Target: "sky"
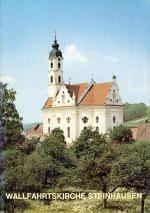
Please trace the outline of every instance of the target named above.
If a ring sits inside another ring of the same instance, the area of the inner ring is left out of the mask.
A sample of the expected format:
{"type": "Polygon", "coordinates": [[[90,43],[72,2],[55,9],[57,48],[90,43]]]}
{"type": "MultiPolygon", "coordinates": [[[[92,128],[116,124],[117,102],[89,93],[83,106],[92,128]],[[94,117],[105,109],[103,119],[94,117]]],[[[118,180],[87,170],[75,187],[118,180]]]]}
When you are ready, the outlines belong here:
{"type": "Polygon", "coordinates": [[[57,39],[64,57],[63,64],[64,77],[66,84],[71,77],[71,83],[88,82],[93,78],[97,82],[103,82],[112,81],[112,76],[116,75],[123,103],[138,103],[143,102],[150,106],[150,0],[54,0],[28,0],[24,1],[16,0],[0,0],[0,20],[1,27],[0,35],[1,55],[0,60],[1,64],[0,71],[0,77],[1,81],[9,83],[9,88],[13,88],[17,91],[16,100],[16,106],[25,123],[38,122],[42,122],[42,108],[48,96],[48,57],[54,38],[55,29],[57,33],[57,39]]]}

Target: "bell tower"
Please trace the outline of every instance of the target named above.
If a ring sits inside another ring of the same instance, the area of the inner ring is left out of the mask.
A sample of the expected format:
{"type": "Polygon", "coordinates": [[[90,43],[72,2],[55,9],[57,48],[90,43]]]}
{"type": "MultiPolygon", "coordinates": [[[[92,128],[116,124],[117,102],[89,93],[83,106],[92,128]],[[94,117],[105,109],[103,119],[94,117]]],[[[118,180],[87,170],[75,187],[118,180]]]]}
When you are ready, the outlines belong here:
{"type": "Polygon", "coordinates": [[[63,79],[62,63],[63,57],[62,58],[62,53],[59,49],[59,43],[58,45],[56,38],[56,34],[55,36],[54,43],[52,45],[52,49],[49,54],[48,63],[49,70],[48,73],[48,96],[53,98],[55,99],[57,93],[60,87],[64,84],[63,79]]]}

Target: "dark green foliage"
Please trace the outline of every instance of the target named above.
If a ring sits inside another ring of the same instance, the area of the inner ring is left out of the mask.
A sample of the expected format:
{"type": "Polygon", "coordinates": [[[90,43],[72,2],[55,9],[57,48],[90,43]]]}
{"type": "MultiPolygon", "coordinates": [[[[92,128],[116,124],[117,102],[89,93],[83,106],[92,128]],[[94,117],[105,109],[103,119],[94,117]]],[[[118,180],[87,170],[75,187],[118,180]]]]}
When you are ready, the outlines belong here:
{"type": "MultiPolygon", "coordinates": [[[[110,176],[111,170],[114,162],[119,154],[118,149],[119,146],[114,146],[109,140],[106,135],[101,135],[96,131],[94,131],[90,128],[86,128],[88,129],[83,130],[80,135],[75,142],[74,147],[74,152],[78,160],[77,163],[78,167],[77,168],[78,182],[78,186],[84,188],[100,190],[104,193],[106,193],[110,191],[110,190],[114,190],[113,187],[110,176]]],[[[106,199],[104,199],[104,207],[106,207],[106,199]]]]}
{"type": "Polygon", "coordinates": [[[144,200],[149,193],[150,195],[150,142],[136,142],[126,148],[125,152],[123,152],[115,163],[112,170],[112,174],[113,180],[115,185],[120,185],[121,187],[125,187],[129,189],[132,188],[138,192],[143,193],[142,201],[141,206],[141,212],[144,212],[144,200]]]}
{"type": "Polygon", "coordinates": [[[110,130],[109,133],[110,140],[114,143],[119,144],[127,143],[131,143],[133,142],[133,138],[131,129],[129,127],[122,125],[118,125],[120,126],[117,126],[110,130]]]}
{"type": "Polygon", "coordinates": [[[148,106],[147,109],[147,121],[150,122],[150,106],[148,106]]]}
{"type": "Polygon", "coordinates": [[[99,153],[99,150],[97,150],[97,147],[99,147],[104,143],[106,142],[106,135],[100,135],[97,131],[93,131],[91,127],[87,127],[86,129],[82,130],[80,135],[76,140],[74,143],[73,147],[75,155],[78,158],[82,157],[81,156],[90,154],[92,151],[91,149],[95,150],[95,155],[99,153]]]}
{"type": "Polygon", "coordinates": [[[16,92],[12,89],[8,89],[6,84],[4,84],[1,82],[0,81],[0,86],[1,106],[1,110],[0,122],[3,128],[3,149],[9,148],[17,144],[21,144],[24,140],[24,136],[22,134],[23,127],[22,123],[22,119],[19,115],[15,106],[15,98],[16,92]]]}
{"type": "Polygon", "coordinates": [[[27,161],[24,165],[24,171],[26,171],[24,175],[24,190],[33,191],[38,191],[46,187],[48,187],[52,188],[58,184],[60,179],[64,178],[65,175],[67,170],[72,166],[72,161],[67,151],[64,138],[63,131],[58,128],[54,129],[51,133],[42,143],[38,145],[35,151],[27,157],[27,161]]]}
{"type": "MultiPolygon", "coordinates": [[[[21,185],[21,181],[19,182],[18,183],[19,176],[22,170],[22,167],[20,163],[22,163],[22,158],[18,150],[16,150],[15,146],[22,144],[24,140],[24,136],[22,134],[23,127],[22,123],[22,119],[19,115],[15,106],[15,97],[16,93],[13,89],[9,89],[7,88],[7,84],[2,84],[4,83],[0,82],[0,159],[1,163],[0,174],[0,179],[1,184],[0,187],[2,191],[1,190],[1,195],[4,195],[4,190],[8,190],[17,189],[17,186],[21,185]],[[2,154],[2,149],[7,151],[3,153],[2,154]]],[[[1,201],[5,201],[0,196],[0,205],[3,209],[5,205],[5,202],[2,203],[1,201]]]]}
{"type": "Polygon", "coordinates": [[[138,118],[140,118],[147,115],[147,109],[146,104],[142,103],[136,104],[132,104],[126,103],[124,106],[124,122],[132,120],[138,118]]]}
{"type": "Polygon", "coordinates": [[[26,138],[24,142],[19,146],[19,149],[24,153],[28,155],[35,151],[36,147],[38,146],[39,142],[38,140],[33,138],[34,139],[28,139],[26,138]]]}
{"type": "Polygon", "coordinates": [[[5,190],[8,191],[18,191],[22,189],[23,175],[23,166],[25,162],[25,155],[19,150],[15,148],[11,149],[7,149],[3,154],[4,158],[4,167],[5,169],[3,173],[5,182],[5,190]]]}

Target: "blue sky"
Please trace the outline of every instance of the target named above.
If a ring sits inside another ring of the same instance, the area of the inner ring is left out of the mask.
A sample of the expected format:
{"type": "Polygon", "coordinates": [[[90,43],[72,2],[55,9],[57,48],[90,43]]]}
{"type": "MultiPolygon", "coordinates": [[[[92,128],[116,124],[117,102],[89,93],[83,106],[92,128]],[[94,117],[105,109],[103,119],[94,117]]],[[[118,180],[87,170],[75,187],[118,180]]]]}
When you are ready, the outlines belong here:
{"type": "Polygon", "coordinates": [[[42,113],[41,109],[47,97],[48,65],[48,56],[54,37],[54,31],[57,30],[57,38],[64,57],[64,65],[63,67],[65,80],[67,83],[71,76],[71,82],[83,82],[90,81],[93,75],[95,82],[111,81],[113,73],[117,76],[120,92],[123,102],[131,102],[129,103],[144,102],[150,106],[150,9],[150,0],[54,0],[28,0],[24,1],[16,0],[1,0],[0,8],[1,12],[1,79],[8,82],[17,92],[16,101],[17,108],[25,123],[42,121],[42,113]]]}

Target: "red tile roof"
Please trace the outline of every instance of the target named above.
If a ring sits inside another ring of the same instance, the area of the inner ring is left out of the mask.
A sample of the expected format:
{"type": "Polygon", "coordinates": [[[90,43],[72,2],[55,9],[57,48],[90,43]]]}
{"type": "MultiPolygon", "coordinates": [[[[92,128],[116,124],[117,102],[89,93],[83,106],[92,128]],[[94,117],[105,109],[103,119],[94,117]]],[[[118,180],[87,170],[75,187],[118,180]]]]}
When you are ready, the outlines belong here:
{"type": "Polygon", "coordinates": [[[141,124],[139,127],[131,128],[131,129],[133,136],[134,139],[138,141],[145,141],[150,140],[150,123],[143,123],[145,124],[141,124]]]}
{"type": "Polygon", "coordinates": [[[150,140],[150,123],[146,123],[144,124],[143,124],[138,127],[137,138],[135,138],[139,141],[143,141],[150,140]]]}
{"type": "Polygon", "coordinates": [[[51,107],[52,105],[52,98],[48,98],[45,103],[43,107],[43,109],[47,109],[51,107]]]}
{"type": "MultiPolygon", "coordinates": [[[[74,93],[75,96],[76,104],[80,106],[85,105],[105,105],[106,100],[106,96],[108,95],[109,90],[111,87],[111,82],[107,82],[103,83],[98,83],[100,84],[94,83],[90,85],[88,83],[70,84],[66,84],[67,89],[71,96],[72,97],[74,93]]],[[[52,105],[52,98],[48,98],[43,108],[43,109],[47,109],[51,107],[52,105]]]]}
{"type": "Polygon", "coordinates": [[[93,84],[93,85],[89,91],[88,91],[86,95],[80,103],[79,105],[105,105],[107,95],[108,95],[109,90],[111,87],[111,83],[109,82],[105,83],[97,84],[93,84]]]}

